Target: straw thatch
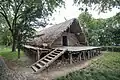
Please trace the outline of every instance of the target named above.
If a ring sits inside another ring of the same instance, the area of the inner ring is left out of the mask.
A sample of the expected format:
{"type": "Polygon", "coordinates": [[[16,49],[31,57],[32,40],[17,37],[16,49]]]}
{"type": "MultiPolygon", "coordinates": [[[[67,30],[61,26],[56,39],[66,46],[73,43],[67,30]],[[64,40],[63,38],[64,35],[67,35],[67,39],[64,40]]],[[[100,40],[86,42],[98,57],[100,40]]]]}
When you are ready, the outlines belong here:
{"type": "Polygon", "coordinates": [[[54,25],[54,26],[47,28],[44,29],[37,33],[33,40],[30,42],[28,43],[33,46],[38,46],[39,47],[45,43],[50,46],[52,45],[57,38],[61,36],[63,32],[67,31],[69,29],[70,32],[75,34],[80,43],[84,43],[82,44],[86,45],[86,41],[84,33],[82,29],[79,24],[78,20],[76,19],[73,19],[66,21],[62,23],[54,25]]]}

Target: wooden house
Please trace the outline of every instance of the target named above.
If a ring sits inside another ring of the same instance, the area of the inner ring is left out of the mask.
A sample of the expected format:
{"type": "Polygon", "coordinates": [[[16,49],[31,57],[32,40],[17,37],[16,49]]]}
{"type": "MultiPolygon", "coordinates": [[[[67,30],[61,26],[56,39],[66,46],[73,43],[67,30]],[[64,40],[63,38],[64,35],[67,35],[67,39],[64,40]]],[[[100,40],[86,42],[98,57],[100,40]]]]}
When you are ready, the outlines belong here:
{"type": "Polygon", "coordinates": [[[42,71],[44,69],[57,59],[62,55],[66,55],[68,54],[70,61],[71,64],[72,62],[72,54],[78,54],[79,59],[81,60],[83,57],[83,59],[87,58],[88,59],[93,56],[98,55],[100,52],[100,48],[98,47],[93,47],[87,46],[88,44],[84,31],[82,26],[80,26],[79,21],[76,19],[73,19],[66,21],[62,23],[54,25],[54,26],[47,28],[45,28],[39,32],[34,36],[34,39],[30,40],[28,44],[24,46],[29,51],[28,53],[34,54],[34,58],[35,56],[37,60],[31,67],[35,72],[40,71],[42,71]]]}

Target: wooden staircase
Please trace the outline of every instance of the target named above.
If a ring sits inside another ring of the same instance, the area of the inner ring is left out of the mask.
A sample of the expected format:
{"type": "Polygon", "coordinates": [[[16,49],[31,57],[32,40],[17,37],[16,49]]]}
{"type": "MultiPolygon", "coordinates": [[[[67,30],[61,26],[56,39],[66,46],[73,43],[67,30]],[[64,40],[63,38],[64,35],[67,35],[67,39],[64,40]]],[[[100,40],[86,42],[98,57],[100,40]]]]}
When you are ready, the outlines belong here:
{"type": "Polygon", "coordinates": [[[67,51],[66,50],[62,50],[55,48],[57,49],[55,49],[45,56],[38,61],[34,63],[31,67],[32,68],[34,72],[38,72],[39,70],[39,72],[46,68],[47,67],[57,59],[63,54],[65,54],[63,53],[67,51]]]}

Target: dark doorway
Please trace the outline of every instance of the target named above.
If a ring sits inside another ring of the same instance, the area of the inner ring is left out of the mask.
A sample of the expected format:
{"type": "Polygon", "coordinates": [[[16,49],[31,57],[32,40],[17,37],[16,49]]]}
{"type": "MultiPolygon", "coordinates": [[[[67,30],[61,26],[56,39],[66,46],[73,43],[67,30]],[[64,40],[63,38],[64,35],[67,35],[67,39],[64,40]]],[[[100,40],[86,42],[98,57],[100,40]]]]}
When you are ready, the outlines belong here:
{"type": "Polygon", "coordinates": [[[63,46],[68,46],[67,36],[63,36],[63,40],[62,43],[63,41],[63,46]]]}

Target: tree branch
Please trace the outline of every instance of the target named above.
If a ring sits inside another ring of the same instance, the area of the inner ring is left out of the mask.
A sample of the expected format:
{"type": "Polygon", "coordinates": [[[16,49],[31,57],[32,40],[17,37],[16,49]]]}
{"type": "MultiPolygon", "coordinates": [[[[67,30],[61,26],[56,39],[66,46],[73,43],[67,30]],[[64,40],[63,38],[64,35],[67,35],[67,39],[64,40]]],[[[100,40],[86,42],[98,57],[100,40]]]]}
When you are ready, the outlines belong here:
{"type": "Polygon", "coordinates": [[[8,25],[11,32],[12,32],[12,28],[7,16],[7,15],[3,7],[1,5],[0,7],[3,12],[0,12],[0,13],[5,19],[8,25]]]}

